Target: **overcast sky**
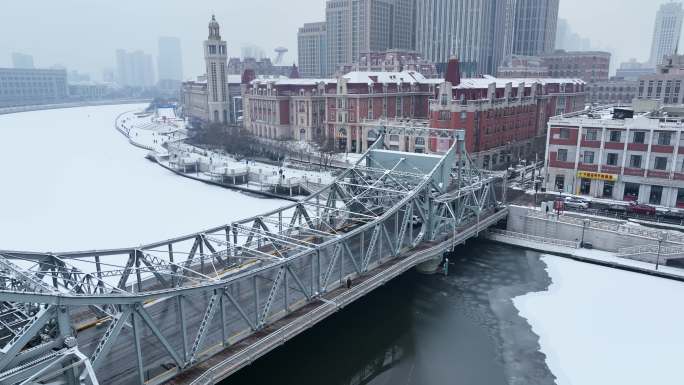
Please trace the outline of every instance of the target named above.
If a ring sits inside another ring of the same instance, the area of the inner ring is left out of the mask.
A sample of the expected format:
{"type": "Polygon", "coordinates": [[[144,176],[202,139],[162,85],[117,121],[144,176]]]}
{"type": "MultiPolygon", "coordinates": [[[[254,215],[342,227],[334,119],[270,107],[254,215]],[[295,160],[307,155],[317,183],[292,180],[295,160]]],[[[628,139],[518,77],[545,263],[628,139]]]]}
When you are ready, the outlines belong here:
{"type": "MultiPolygon", "coordinates": [[[[324,20],[325,0],[89,0],[6,0],[0,15],[0,66],[11,66],[11,53],[16,51],[33,55],[36,67],[47,67],[57,64],[91,74],[98,80],[104,67],[114,68],[114,52],[116,48],[141,49],[156,56],[158,36],[176,36],[181,39],[185,78],[192,78],[203,72],[202,43],[207,34],[207,24],[213,11],[221,25],[222,37],[228,41],[229,55],[238,56],[243,45],[252,44],[259,46],[270,56],[276,46],[284,46],[290,50],[285,60],[289,64],[296,60],[296,31],[302,23],[324,20]]],[[[560,17],[568,20],[573,30],[583,36],[591,39],[593,44],[613,50],[618,62],[634,57],[641,61],[646,60],[649,54],[655,14],[659,6],[668,0],[560,0],[560,17]]]]}

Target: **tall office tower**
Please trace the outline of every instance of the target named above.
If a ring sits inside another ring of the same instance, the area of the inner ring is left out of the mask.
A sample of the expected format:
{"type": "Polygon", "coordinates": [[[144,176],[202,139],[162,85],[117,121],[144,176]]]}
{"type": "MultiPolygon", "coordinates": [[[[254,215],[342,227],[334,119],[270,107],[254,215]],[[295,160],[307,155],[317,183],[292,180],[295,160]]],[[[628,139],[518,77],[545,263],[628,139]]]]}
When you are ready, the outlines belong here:
{"type": "Polygon", "coordinates": [[[513,43],[513,53],[519,55],[535,56],[545,53],[549,53],[553,51],[555,45],[557,28],[559,5],[559,0],[517,0],[515,16],[515,27],[513,43]]]}
{"type": "Polygon", "coordinates": [[[494,17],[493,47],[492,60],[488,73],[495,76],[498,68],[502,63],[513,54],[513,41],[515,29],[515,16],[517,0],[496,0],[496,5],[494,17]]]}
{"type": "Polygon", "coordinates": [[[444,72],[449,59],[453,56],[459,57],[461,72],[467,75],[483,74],[484,73],[495,74],[497,66],[511,50],[515,0],[465,0],[461,1],[443,0],[417,0],[416,13],[416,50],[435,63],[440,72],[444,72]]]}
{"type": "Polygon", "coordinates": [[[656,15],[650,58],[650,62],[653,67],[664,63],[664,57],[675,54],[679,44],[684,14],[681,3],[670,2],[661,6],[656,15]]]}
{"type": "Polygon", "coordinates": [[[362,53],[378,52],[392,49],[413,50],[413,25],[415,6],[415,0],[327,0],[326,6],[327,58],[328,74],[332,74],[342,65],[357,62],[362,53]]]}
{"type": "Polygon", "coordinates": [[[229,122],[230,110],[230,104],[228,100],[226,71],[227,57],[227,46],[225,41],[221,39],[220,32],[220,27],[213,14],[209,26],[209,34],[208,38],[204,43],[204,47],[208,94],[209,118],[211,122],[221,122],[225,123],[229,122]]]}
{"type": "Polygon", "coordinates": [[[130,70],[130,61],[128,57],[128,53],[123,49],[116,49],[116,73],[115,80],[118,85],[122,86],[130,86],[129,76],[130,70]]]}
{"type": "Polygon", "coordinates": [[[315,23],[306,23],[298,30],[298,54],[299,74],[305,78],[309,78],[322,77],[326,75],[326,59],[327,55],[326,48],[326,22],[317,22],[315,23]]]}
{"type": "Polygon", "coordinates": [[[14,52],[12,55],[13,68],[20,69],[34,69],[33,56],[26,54],[14,52]]]}
{"type": "Polygon", "coordinates": [[[182,63],[182,57],[180,41],[177,37],[160,37],[158,41],[158,56],[157,60],[158,72],[158,78],[160,83],[169,82],[175,83],[179,86],[183,78],[182,63]]]}
{"type": "Polygon", "coordinates": [[[129,54],[130,67],[130,74],[129,81],[131,86],[140,87],[150,87],[154,85],[154,76],[152,60],[152,56],[140,50],[138,50],[129,54]]]}
{"type": "Polygon", "coordinates": [[[116,50],[116,81],[120,86],[135,87],[150,87],[154,85],[154,75],[152,63],[152,56],[139,50],[130,53],[122,49],[116,50]]]}

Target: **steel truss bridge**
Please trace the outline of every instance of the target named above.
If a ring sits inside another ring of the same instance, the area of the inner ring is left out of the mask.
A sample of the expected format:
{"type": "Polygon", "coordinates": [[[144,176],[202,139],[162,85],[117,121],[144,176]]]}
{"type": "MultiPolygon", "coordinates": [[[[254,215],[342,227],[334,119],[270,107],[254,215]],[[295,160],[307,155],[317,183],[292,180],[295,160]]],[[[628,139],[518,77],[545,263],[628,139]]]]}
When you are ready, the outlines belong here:
{"type": "Polygon", "coordinates": [[[384,283],[418,264],[441,260],[443,254],[503,218],[508,211],[496,198],[494,187],[497,178],[473,168],[463,145],[463,131],[458,131],[453,145],[445,155],[427,155],[390,151],[379,148],[385,140],[377,140],[358,162],[345,171],[331,184],[303,200],[270,212],[186,236],[131,248],[70,252],[0,251],[0,384],[211,384],[222,379],[384,283]]]}

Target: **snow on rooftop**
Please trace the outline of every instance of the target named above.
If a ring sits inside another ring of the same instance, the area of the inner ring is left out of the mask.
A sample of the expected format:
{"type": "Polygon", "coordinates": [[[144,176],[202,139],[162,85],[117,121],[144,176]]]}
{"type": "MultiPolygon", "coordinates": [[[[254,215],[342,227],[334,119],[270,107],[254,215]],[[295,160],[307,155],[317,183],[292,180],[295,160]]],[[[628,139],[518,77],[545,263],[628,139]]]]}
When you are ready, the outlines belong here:
{"type": "Polygon", "coordinates": [[[344,78],[350,83],[365,83],[369,84],[380,83],[423,83],[427,80],[423,75],[418,72],[414,71],[390,72],[374,72],[354,71],[341,76],[344,78]]]}
{"type": "Polygon", "coordinates": [[[512,83],[512,88],[517,88],[523,82],[527,88],[533,84],[538,83],[543,85],[556,83],[563,84],[574,84],[579,85],[586,84],[583,80],[572,78],[498,78],[487,75],[482,76],[484,77],[474,78],[462,78],[461,83],[454,88],[463,89],[478,89],[487,88],[491,83],[495,83],[497,88],[501,88],[505,87],[507,83],[512,83]]]}

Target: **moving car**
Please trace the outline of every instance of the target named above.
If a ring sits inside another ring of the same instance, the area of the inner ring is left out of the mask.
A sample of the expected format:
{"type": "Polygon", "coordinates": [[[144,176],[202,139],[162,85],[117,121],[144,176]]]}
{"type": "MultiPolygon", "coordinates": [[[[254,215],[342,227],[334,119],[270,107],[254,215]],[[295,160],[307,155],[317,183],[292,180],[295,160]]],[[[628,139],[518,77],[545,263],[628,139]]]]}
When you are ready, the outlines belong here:
{"type": "Polygon", "coordinates": [[[632,201],[627,207],[627,212],[636,214],[651,215],[655,215],[656,213],[656,208],[653,206],[646,204],[634,202],[632,201]]]}
{"type": "Polygon", "coordinates": [[[575,197],[565,197],[564,199],[564,203],[566,207],[575,208],[585,209],[589,208],[589,202],[581,198],[575,197]]]}

